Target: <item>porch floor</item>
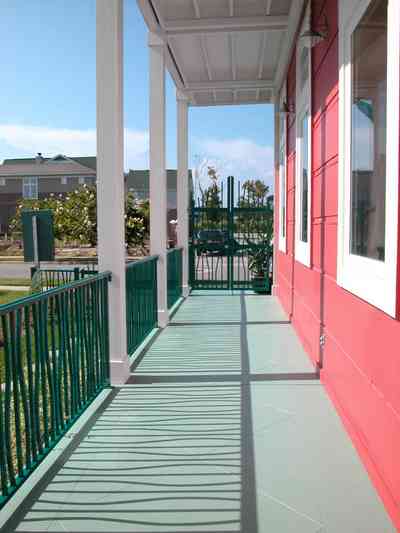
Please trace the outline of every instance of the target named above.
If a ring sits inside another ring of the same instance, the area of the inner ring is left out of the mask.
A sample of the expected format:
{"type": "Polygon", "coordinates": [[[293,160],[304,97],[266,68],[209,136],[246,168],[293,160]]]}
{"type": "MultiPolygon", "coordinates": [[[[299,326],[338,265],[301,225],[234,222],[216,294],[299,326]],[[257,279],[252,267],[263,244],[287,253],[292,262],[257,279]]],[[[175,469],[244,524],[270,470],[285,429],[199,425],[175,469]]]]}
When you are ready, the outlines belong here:
{"type": "Polygon", "coordinates": [[[67,455],[32,493],[28,502],[8,525],[7,532],[90,533],[145,532],[149,533],[184,532],[300,533],[305,532],[383,533],[395,531],[338,417],[280,306],[273,297],[198,291],[190,296],[177,311],[168,327],[156,337],[146,353],[133,364],[130,383],[112,392],[111,397],[91,418],[79,437],[72,442],[67,455]]]}

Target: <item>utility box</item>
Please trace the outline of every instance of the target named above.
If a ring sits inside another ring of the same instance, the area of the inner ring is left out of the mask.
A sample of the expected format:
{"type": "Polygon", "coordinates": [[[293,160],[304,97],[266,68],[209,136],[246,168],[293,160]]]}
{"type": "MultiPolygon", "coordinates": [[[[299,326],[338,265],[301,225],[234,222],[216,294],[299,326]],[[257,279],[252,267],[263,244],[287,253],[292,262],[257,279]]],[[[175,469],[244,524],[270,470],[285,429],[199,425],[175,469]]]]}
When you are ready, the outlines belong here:
{"type": "Polygon", "coordinates": [[[53,212],[50,210],[22,210],[22,222],[24,254],[24,262],[45,261],[53,261],[55,256],[54,228],[53,225],[53,212]],[[37,244],[37,251],[38,255],[35,259],[35,241],[37,244]],[[36,224],[34,219],[36,217],[36,224]]]}

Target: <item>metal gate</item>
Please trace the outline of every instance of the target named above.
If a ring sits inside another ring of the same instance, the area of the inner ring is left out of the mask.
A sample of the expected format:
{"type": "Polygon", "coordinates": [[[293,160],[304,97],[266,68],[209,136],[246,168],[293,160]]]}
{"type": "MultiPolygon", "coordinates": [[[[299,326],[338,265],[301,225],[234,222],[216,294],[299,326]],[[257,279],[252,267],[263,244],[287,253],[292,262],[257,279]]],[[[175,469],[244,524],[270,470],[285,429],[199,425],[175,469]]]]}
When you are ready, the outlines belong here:
{"type": "Polygon", "coordinates": [[[224,184],[218,185],[214,182],[202,196],[197,205],[192,201],[190,221],[190,282],[193,289],[222,289],[229,290],[254,288],[254,258],[261,253],[267,255],[265,285],[265,289],[268,290],[270,269],[272,262],[272,253],[271,242],[273,227],[273,212],[272,197],[259,196],[247,185],[254,182],[237,183],[236,195],[234,177],[228,177],[224,192],[224,184]]]}

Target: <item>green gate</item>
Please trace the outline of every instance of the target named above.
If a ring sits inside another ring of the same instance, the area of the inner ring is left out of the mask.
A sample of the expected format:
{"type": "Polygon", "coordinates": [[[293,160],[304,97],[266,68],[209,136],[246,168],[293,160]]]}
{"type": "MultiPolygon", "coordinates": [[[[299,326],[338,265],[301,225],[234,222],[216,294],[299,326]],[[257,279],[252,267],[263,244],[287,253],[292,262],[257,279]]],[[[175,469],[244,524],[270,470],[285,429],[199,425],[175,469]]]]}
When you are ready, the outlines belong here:
{"type": "Polygon", "coordinates": [[[272,257],[273,205],[272,196],[267,198],[264,190],[264,194],[258,193],[254,181],[238,182],[236,191],[233,177],[228,177],[224,193],[224,183],[219,187],[215,181],[204,193],[196,206],[192,200],[190,223],[190,281],[192,289],[223,289],[228,290],[255,289],[259,292],[268,292],[270,288],[272,257]],[[259,266],[261,261],[263,265],[261,273],[259,266]]]}

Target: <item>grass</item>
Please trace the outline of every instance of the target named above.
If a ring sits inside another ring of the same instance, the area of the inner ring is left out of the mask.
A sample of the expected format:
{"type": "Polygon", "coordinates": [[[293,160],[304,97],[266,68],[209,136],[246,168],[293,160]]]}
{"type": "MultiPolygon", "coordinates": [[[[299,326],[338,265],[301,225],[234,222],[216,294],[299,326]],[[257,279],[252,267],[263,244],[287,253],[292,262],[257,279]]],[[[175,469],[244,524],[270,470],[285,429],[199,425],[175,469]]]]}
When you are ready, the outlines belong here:
{"type": "Polygon", "coordinates": [[[27,291],[14,291],[0,290],[0,305],[2,305],[10,302],[17,299],[25,297],[28,295],[27,291]]]}
{"type": "Polygon", "coordinates": [[[14,278],[0,277],[0,286],[25,286],[29,287],[32,281],[28,278],[14,278]]]}

